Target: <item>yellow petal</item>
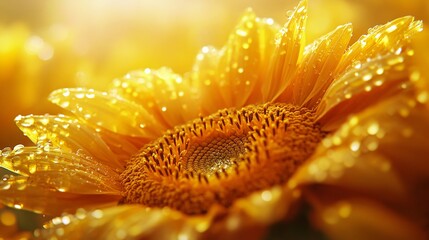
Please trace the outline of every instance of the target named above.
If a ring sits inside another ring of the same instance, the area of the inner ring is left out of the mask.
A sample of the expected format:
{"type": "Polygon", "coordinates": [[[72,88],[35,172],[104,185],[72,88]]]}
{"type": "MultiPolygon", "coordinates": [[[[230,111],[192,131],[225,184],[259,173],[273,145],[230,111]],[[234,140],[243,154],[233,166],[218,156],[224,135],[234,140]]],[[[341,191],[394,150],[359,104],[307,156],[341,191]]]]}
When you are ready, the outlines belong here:
{"type": "Polygon", "coordinates": [[[369,30],[368,34],[363,36],[355,43],[351,46],[341,59],[341,63],[336,70],[336,74],[334,75],[340,74],[346,70],[350,65],[355,64],[364,63],[369,58],[373,58],[379,55],[384,55],[390,52],[394,52],[399,48],[409,43],[411,38],[418,32],[422,30],[422,21],[414,21],[413,17],[407,16],[405,17],[399,18],[380,26],[375,27],[369,30]]]}
{"type": "MultiPolygon", "coordinates": [[[[92,211],[86,211],[79,208],[75,215],[66,215],[54,219],[44,227],[48,230],[36,231],[34,236],[44,239],[51,237],[57,237],[69,239],[88,239],[92,238],[97,239],[167,239],[179,236],[177,232],[183,230],[184,221],[183,217],[179,214],[174,218],[171,211],[155,209],[151,210],[139,205],[124,205],[111,208],[99,209],[92,211]]],[[[195,233],[195,229],[189,229],[190,234],[195,233]]]]}
{"type": "Polygon", "coordinates": [[[241,107],[247,104],[261,102],[261,95],[260,88],[256,87],[261,85],[264,80],[263,75],[267,70],[268,66],[268,62],[274,43],[273,39],[277,26],[273,24],[272,20],[261,19],[257,18],[253,12],[249,10],[245,13],[240,22],[230,37],[226,46],[220,52],[210,47],[204,47],[199,55],[192,74],[192,78],[198,85],[203,104],[203,110],[204,114],[208,114],[225,107],[241,107]]]}
{"type": "Polygon", "coordinates": [[[318,120],[323,126],[324,130],[333,130],[343,123],[350,114],[361,111],[367,107],[375,104],[379,101],[400,93],[406,94],[406,91],[409,87],[409,79],[410,57],[411,51],[399,51],[391,53],[368,60],[362,64],[360,63],[351,68],[342,75],[338,77],[327,90],[317,110],[318,120]]]}
{"type": "Polygon", "coordinates": [[[50,101],[72,112],[82,119],[90,123],[97,128],[104,128],[116,133],[132,136],[135,136],[152,139],[159,136],[163,128],[157,120],[145,109],[141,106],[131,101],[118,96],[110,95],[105,92],[101,92],[78,88],[76,89],[62,89],[54,91],[49,98],[50,101]]]}
{"type": "Polygon", "coordinates": [[[56,147],[60,147],[64,151],[75,153],[78,151],[85,152],[87,155],[95,157],[104,164],[113,168],[114,169],[119,169],[123,168],[124,163],[119,160],[106,144],[96,131],[78,120],[78,119],[62,115],[52,115],[36,116],[31,115],[27,116],[19,116],[14,120],[18,126],[25,135],[30,138],[33,143],[38,144],[43,144],[49,142],[56,147]]]}
{"type": "Polygon", "coordinates": [[[415,40],[413,43],[413,47],[415,50],[415,58],[417,67],[415,68],[411,74],[410,79],[417,85],[418,89],[417,96],[417,100],[421,103],[425,104],[429,107],[429,68],[427,67],[429,62],[429,45],[427,44],[429,41],[429,32],[424,30],[421,34],[417,35],[415,40]]]}
{"type": "Polygon", "coordinates": [[[131,155],[136,153],[143,146],[151,140],[149,139],[143,139],[139,137],[133,137],[119,134],[108,131],[100,131],[100,135],[103,140],[109,147],[114,154],[122,164],[127,161],[128,161],[131,155]]]}
{"type": "Polygon", "coordinates": [[[341,57],[345,50],[351,37],[352,32],[352,28],[350,24],[340,26],[332,32],[329,33],[305,48],[302,60],[291,81],[286,89],[279,97],[276,101],[289,102],[298,105],[304,105],[312,109],[319,101],[326,89],[333,79],[333,71],[339,62],[341,57]]]}
{"type": "Polygon", "coordinates": [[[89,238],[102,239],[115,237],[119,239],[229,239],[260,239],[266,234],[267,226],[282,219],[288,212],[292,197],[289,191],[284,191],[283,187],[278,186],[251,195],[238,201],[228,210],[215,205],[207,214],[191,216],[166,208],[148,208],[141,205],[125,205],[91,211],[80,209],[73,215],[66,215],[66,224],[64,224],[64,216],[53,220],[45,225],[45,229],[36,231],[36,236],[42,239],[55,236],[57,237],[74,239],[89,238]]]}
{"type": "Polygon", "coordinates": [[[426,239],[427,235],[411,220],[398,215],[379,203],[371,201],[364,201],[360,199],[342,199],[338,200],[319,202],[317,207],[312,215],[313,222],[327,234],[330,239],[344,239],[349,240],[356,239],[366,239],[370,240],[387,239],[397,240],[408,239],[426,239]]]}
{"type": "Polygon", "coordinates": [[[78,192],[90,192],[109,191],[118,192],[121,188],[119,181],[119,173],[93,159],[89,156],[81,152],[74,153],[64,152],[57,148],[47,145],[39,147],[25,147],[18,145],[13,150],[5,149],[1,151],[1,160],[0,165],[9,170],[22,175],[32,177],[38,177],[50,184],[59,191],[78,192]]]}
{"type": "MultiPolygon", "coordinates": [[[[105,192],[84,192],[88,189],[78,189],[82,192],[72,192],[62,191],[63,183],[72,185],[77,178],[71,179],[72,177],[63,179],[64,174],[60,177],[58,173],[53,173],[44,175],[38,174],[29,177],[23,176],[14,176],[4,177],[0,184],[0,201],[6,205],[19,209],[25,209],[46,214],[58,215],[66,211],[73,211],[81,207],[92,209],[103,206],[115,206],[121,197],[119,193],[111,191],[105,192]]],[[[90,181],[89,178],[84,181],[90,181]]]]}
{"type": "MultiPolygon", "coordinates": [[[[305,165],[301,169],[294,177],[291,181],[295,184],[304,185],[323,184],[338,191],[343,191],[342,195],[352,191],[358,194],[361,194],[367,197],[382,199],[387,203],[395,204],[402,203],[409,201],[407,194],[409,194],[401,179],[395,171],[391,169],[391,163],[384,157],[374,153],[370,153],[363,156],[358,156],[351,151],[348,146],[344,146],[319,152],[305,165]]],[[[354,147],[355,142],[349,144],[354,147]]]]}
{"type": "Polygon", "coordinates": [[[307,16],[307,1],[301,1],[294,11],[292,15],[290,16],[288,21],[280,31],[276,44],[276,48],[273,54],[272,61],[269,74],[262,87],[263,99],[265,101],[270,101],[276,98],[282,92],[283,92],[294,73],[298,64],[298,60],[301,56],[305,42],[305,36],[304,32],[306,28],[307,16]]]}
{"type": "Polygon", "coordinates": [[[183,79],[180,75],[174,74],[170,69],[164,68],[156,70],[147,69],[140,71],[134,71],[129,73],[122,78],[114,80],[110,93],[129,99],[137,103],[153,115],[162,127],[162,129],[166,129],[171,128],[176,125],[181,124],[191,119],[196,118],[201,111],[201,105],[198,96],[191,83],[188,79],[183,79]]]}
{"type": "Polygon", "coordinates": [[[344,116],[357,112],[376,102],[380,99],[386,98],[399,92],[401,88],[408,87],[409,78],[408,77],[410,64],[408,60],[414,53],[409,44],[413,36],[418,32],[422,30],[422,21],[413,21],[413,17],[403,17],[394,20],[384,25],[375,27],[369,30],[368,35],[364,35],[355,43],[350,48],[343,56],[339,65],[334,74],[335,80],[328,90],[321,103],[317,112],[326,130],[332,130],[336,128],[345,120],[344,116]]]}
{"type": "Polygon", "coordinates": [[[429,111],[414,99],[404,95],[380,103],[352,117],[339,129],[331,136],[323,140],[321,146],[305,165],[301,167],[292,180],[294,186],[299,186],[309,193],[317,190],[318,194],[313,194],[316,199],[325,195],[337,197],[350,195],[365,199],[372,199],[382,203],[396,214],[407,216],[421,225],[427,224],[429,195],[426,187],[429,180],[429,171],[427,159],[429,152],[427,145],[427,139],[429,139],[429,111]]]}
{"type": "Polygon", "coordinates": [[[218,77],[217,68],[222,52],[211,46],[205,46],[198,54],[195,63],[191,72],[187,75],[187,79],[192,82],[198,85],[198,88],[201,93],[202,110],[205,115],[211,114],[214,110],[226,105],[225,102],[221,96],[220,89],[218,85],[217,78],[218,77]],[[217,101],[212,101],[214,97],[217,101]]]}

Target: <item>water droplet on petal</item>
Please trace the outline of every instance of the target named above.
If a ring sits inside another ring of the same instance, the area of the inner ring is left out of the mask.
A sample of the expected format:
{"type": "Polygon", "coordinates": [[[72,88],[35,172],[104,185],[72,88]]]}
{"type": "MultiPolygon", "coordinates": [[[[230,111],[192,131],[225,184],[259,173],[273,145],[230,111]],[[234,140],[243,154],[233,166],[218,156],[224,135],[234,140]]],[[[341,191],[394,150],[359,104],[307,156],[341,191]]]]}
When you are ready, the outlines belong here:
{"type": "Polygon", "coordinates": [[[103,211],[98,209],[96,210],[94,210],[91,214],[93,217],[97,219],[101,219],[103,216],[103,211]]]}
{"type": "Polygon", "coordinates": [[[379,122],[374,122],[370,124],[367,129],[368,134],[372,135],[376,135],[380,128],[379,124],[377,123],[379,122]]]}
{"type": "Polygon", "coordinates": [[[264,190],[261,194],[261,198],[265,201],[268,202],[272,200],[272,195],[271,191],[267,190],[265,192],[264,190]]]}

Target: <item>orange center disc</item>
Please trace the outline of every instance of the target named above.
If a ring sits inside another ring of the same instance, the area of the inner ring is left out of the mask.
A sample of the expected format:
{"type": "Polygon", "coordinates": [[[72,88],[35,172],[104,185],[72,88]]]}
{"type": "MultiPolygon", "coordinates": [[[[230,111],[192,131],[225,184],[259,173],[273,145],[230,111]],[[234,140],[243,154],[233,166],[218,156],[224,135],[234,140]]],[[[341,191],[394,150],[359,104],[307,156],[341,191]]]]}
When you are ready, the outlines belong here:
{"type": "Polygon", "coordinates": [[[126,169],[121,175],[124,191],[123,203],[138,203],[151,207],[170,207],[188,214],[199,214],[207,212],[212,205],[217,204],[228,207],[238,198],[246,196],[253,192],[286,182],[294,172],[312,153],[324,134],[314,120],[313,111],[287,104],[267,104],[247,107],[237,110],[222,110],[215,114],[199,119],[168,132],[157,140],[143,148],[128,161],[126,169]]]}

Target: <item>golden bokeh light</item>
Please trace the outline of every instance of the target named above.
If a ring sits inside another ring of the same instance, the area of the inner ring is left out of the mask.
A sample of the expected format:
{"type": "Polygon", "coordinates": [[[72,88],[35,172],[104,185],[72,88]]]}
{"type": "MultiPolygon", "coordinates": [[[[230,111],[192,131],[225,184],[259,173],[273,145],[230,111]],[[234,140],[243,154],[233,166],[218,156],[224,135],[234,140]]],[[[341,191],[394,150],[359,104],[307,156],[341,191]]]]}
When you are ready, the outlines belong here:
{"type": "MultiPolygon", "coordinates": [[[[61,88],[76,88],[77,93],[84,88],[95,89],[85,93],[94,95],[108,91],[113,82],[113,88],[124,95],[130,94],[126,80],[140,75],[145,77],[163,75],[177,78],[180,83],[197,72],[193,67],[203,65],[203,57],[210,54],[214,48],[221,49],[229,41],[228,36],[241,17],[249,14],[246,9],[251,8],[257,16],[269,18],[264,20],[275,28],[277,23],[285,23],[292,15],[292,9],[300,1],[260,0],[237,1],[219,0],[162,0],[158,1],[142,0],[95,0],[91,1],[77,0],[44,1],[17,0],[12,2],[0,1],[0,155],[9,152],[17,152],[20,148],[12,147],[27,145],[39,135],[37,130],[34,136],[27,131],[25,137],[18,129],[14,120],[23,127],[22,121],[30,119],[45,119],[26,115],[32,114],[39,115],[65,113],[67,108],[53,98],[63,99],[68,93],[61,88]],[[51,101],[59,106],[49,102],[48,97],[52,91],[51,101]]],[[[393,19],[404,16],[414,16],[416,20],[422,20],[424,29],[429,28],[429,2],[425,0],[374,1],[340,0],[325,1],[321,0],[308,0],[308,23],[304,32],[306,42],[312,42],[335,28],[339,37],[355,42],[360,36],[393,19]]],[[[372,215],[388,219],[390,212],[374,203],[357,200],[343,201],[327,197],[308,201],[319,207],[313,216],[313,222],[330,236],[337,237],[332,225],[340,225],[347,229],[351,223],[343,220],[350,218],[363,219],[372,215]]],[[[406,56],[415,56],[415,64],[410,69],[410,81],[416,85],[416,101],[429,109],[429,52],[427,31],[423,31],[411,44],[413,48],[406,56]]],[[[0,238],[14,236],[20,228],[24,228],[23,237],[29,237],[27,230],[33,230],[41,222],[39,217],[30,216],[25,212],[0,206],[0,238]]],[[[323,140],[318,153],[321,157],[311,165],[303,165],[310,170],[327,168],[330,155],[323,156],[325,148],[344,146],[356,154],[365,148],[370,152],[378,150],[380,144],[364,145],[359,139],[346,143],[340,133],[323,140]]],[[[319,189],[301,190],[299,184],[292,181],[287,184],[292,190],[291,196],[274,194],[281,189],[270,190],[265,185],[257,190],[264,190],[256,197],[257,201],[270,202],[283,198],[311,197],[319,189]]],[[[311,179],[304,170],[299,171],[295,179],[302,181],[302,185],[342,178],[343,170],[339,168],[316,179],[311,179]]],[[[160,112],[152,111],[152,115],[172,114],[165,118],[166,125],[178,126],[167,121],[182,117],[173,112],[181,108],[173,104],[161,106],[160,112]]],[[[353,118],[334,121],[337,109],[325,115],[338,127],[341,121],[346,122],[343,133],[356,126],[353,118]]],[[[365,136],[376,138],[383,127],[383,122],[377,122],[362,130],[365,136]]],[[[395,166],[386,161],[372,161],[373,165],[385,172],[391,173],[395,166]]],[[[141,91],[139,98],[145,100],[164,94],[151,91],[141,91]]],[[[202,100],[216,105],[211,96],[212,88],[202,88],[207,99],[202,100]]],[[[195,229],[204,233],[208,228],[207,223],[201,221],[195,229]]],[[[232,216],[227,225],[234,229],[240,224],[232,216]]],[[[70,218],[65,214],[59,217],[64,225],[70,224],[70,218]]],[[[385,83],[379,82],[362,90],[368,92],[385,83]]],[[[123,214],[131,209],[124,208],[105,214],[123,214]]],[[[400,219],[390,218],[392,226],[401,225],[400,219]]],[[[366,82],[372,80],[373,74],[357,79],[366,82]]],[[[140,128],[157,127],[158,122],[154,121],[140,128]]],[[[121,137],[136,130],[132,128],[120,133],[121,137]]],[[[101,210],[89,212],[96,220],[101,210]]],[[[279,95],[277,100],[289,101],[288,96],[279,95]]],[[[156,128],[155,136],[169,129],[156,128]]],[[[412,135],[409,128],[401,132],[404,136],[412,135]]],[[[65,124],[73,123],[73,119],[63,118],[65,124]]],[[[308,99],[309,104],[321,103],[313,99],[308,99]]],[[[204,114],[209,115],[213,113],[209,106],[204,114]]],[[[274,210],[267,213],[269,219],[274,215],[274,210]]],[[[367,115],[375,114],[376,110],[368,110],[367,115]]],[[[337,91],[326,87],[326,93],[337,91]]],[[[7,172],[0,168],[0,177],[7,172]]],[[[238,75],[243,73],[243,68],[238,68],[238,75]]],[[[190,116],[188,120],[195,117],[190,109],[190,116]]],[[[16,209],[25,208],[17,203],[16,209]]],[[[344,52],[349,45],[343,43],[344,52]]],[[[121,120],[111,120],[112,125],[121,120]]],[[[235,95],[229,91],[223,95],[235,95]]],[[[322,70],[326,65],[318,65],[322,70]]],[[[59,189],[60,193],[69,189],[59,189]]],[[[325,119],[317,120],[324,124],[325,119]]],[[[192,102],[186,102],[191,108],[192,102]]],[[[80,111],[70,110],[74,114],[80,111]]],[[[199,212],[209,211],[205,208],[199,212]]],[[[48,215],[43,221],[50,219],[48,215]]]]}

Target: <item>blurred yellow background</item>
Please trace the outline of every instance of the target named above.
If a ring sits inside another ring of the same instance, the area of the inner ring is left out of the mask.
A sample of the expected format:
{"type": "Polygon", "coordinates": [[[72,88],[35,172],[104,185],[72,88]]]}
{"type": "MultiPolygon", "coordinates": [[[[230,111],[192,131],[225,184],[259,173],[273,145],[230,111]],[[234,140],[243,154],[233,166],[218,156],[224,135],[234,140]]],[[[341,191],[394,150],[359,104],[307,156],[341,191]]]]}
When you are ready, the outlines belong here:
{"type": "MultiPolygon", "coordinates": [[[[261,0],[236,1],[222,0],[160,0],[156,1],[142,0],[101,0],[83,1],[71,0],[53,1],[14,0],[16,1],[0,1],[0,107],[1,111],[0,124],[0,148],[28,142],[15,125],[13,119],[18,114],[34,114],[55,113],[61,111],[46,101],[47,96],[52,90],[63,87],[83,86],[101,89],[114,78],[122,76],[128,71],[140,68],[157,68],[167,65],[179,74],[190,70],[196,54],[203,45],[211,45],[219,48],[226,42],[228,35],[247,7],[252,7],[258,16],[269,17],[282,24],[286,21],[287,13],[299,1],[261,0]]],[[[424,20],[429,18],[429,6],[426,0],[405,1],[335,0],[328,1],[309,0],[308,40],[312,40],[331,30],[337,25],[349,22],[354,22],[354,38],[366,32],[367,28],[377,24],[381,24],[399,16],[412,15],[424,20]]]]}
{"type": "MultiPolygon", "coordinates": [[[[103,89],[108,82],[134,69],[168,67],[181,74],[190,70],[196,54],[203,45],[212,45],[219,48],[226,42],[229,34],[246,8],[251,7],[258,16],[271,18],[282,25],[286,20],[288,11],[297,4],[299,0],[203,0],[51,0],[39,1],[29,0],[0,1],[0,148],[30,143],[15,125],[13,120],[17,115],[55,113],[62,111],[46,100],[49,93],[58,88],[82,86],[103,89]]],[[[354,41],[369,28],[404,15],[412,15],[429,23],[429,4],[427,0],[374,1],[370,0],[309,0],[309,15],[307,39],[311,41],[341,24],[352,22],[354,26],[354,41]]],[[[39,216],[18,212],[29,225],[22,227],[26,229],[32,229],[39,216]]],[[[420,46],[427,46],[426,40],[420,40],[420,46]]],[[[428,54],[421,54],[421,59],[427,59],[428,54]]]]}

